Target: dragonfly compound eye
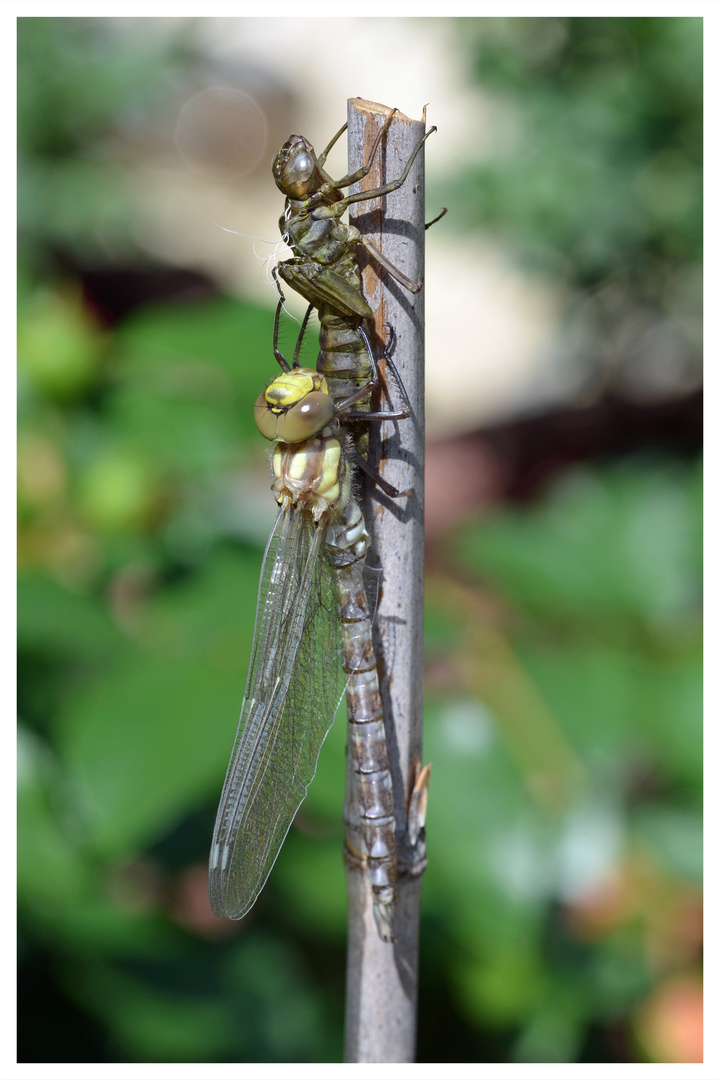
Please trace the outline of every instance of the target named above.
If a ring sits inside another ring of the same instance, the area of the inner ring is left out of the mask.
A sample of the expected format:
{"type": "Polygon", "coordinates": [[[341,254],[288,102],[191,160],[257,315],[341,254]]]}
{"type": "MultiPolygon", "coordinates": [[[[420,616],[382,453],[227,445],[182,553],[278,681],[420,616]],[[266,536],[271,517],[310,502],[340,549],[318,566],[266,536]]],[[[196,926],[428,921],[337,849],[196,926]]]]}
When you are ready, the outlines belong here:
{"type": "Polygon", "coordinates": [[[256,426],[265,439],[272,441],[278,438],[277,429],[278,413],[272,410],[266,398],[264,393],[261,393],[256,400],[254,407],[254,415],[256,426]]]}
{"type": "Polygon", "coordinates": [[[289,443],[303,442],[319,432],[331,422],[335,415],[335,406],[330,396],[320,391],[311,391],[293,406],[273,406],[268,402],[265,392],[259,395],[254,406],[254,414],[256,425],[261,434],[268,440],[289,443]]]}
{"type": "Polygon", "coordinates": [[[290,184],[294,184],[301,183],[308,180],[312,175],[316,166],[314,156],[305,151],[290,159],[285,167],[283,179],[290,184]]]}
{"type": "Polygon", "coordinates": [[[311,391],[302,400],[277,418],[277,438],[288,443],[296,443],[301,442],[318,433],[332,421],[335,415],[335,405],[329,396],[320,391],[311,391]]]}

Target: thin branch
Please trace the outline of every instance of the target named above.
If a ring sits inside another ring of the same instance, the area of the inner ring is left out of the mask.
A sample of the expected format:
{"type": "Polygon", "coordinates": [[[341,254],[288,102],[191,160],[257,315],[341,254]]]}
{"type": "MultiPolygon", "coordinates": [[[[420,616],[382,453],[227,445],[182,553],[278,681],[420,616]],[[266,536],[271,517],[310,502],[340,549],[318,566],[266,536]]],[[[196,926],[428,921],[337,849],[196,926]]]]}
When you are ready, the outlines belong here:
{"type": "MultiPolygon", "coordinates": [[[[374,313],[377,339],[387,341],[390,327],[394,338],[393,358],[413,408],[411,418],[373,426],[368,463],[401,492],[410,489],[412,494],[392,500],[371,482],[366,487],[366,515],[372,538],[370,563],[381,568],[375,636],[392,775],[397,828],[398,872],[394,945],[383,943],[377,934],[366,876],[358,868],[348,867],[349,923],[346,1025],[346,1062],[413,1062],[415,1057],[420,894],[421,875],[425,864],[422,825],[427,774],[421,775],[423,640],[424,504],[424,313],[423,290],[413,295],[370,260],[364,271],[364,293],[374,313]],[[414,799],[411,793],[422,775],[414,799]]],[[[404,186],[380,200],[354,205],[351,221],[397,267],[414,282],[424,277],[424,216],[423,155],[421,151],[404,186]]],[[[380,147],[372,171],[350,191],[374,189],[397,178],[425,131],[425,125],[396,112],[386,142],[380,147]]],[[[374,137],[392,110],[360,99],[348,101],[349,173],[366,163],[374,137]]],[[[398,395],[388,375],[386,407],[398,405],[398,395]]]]}

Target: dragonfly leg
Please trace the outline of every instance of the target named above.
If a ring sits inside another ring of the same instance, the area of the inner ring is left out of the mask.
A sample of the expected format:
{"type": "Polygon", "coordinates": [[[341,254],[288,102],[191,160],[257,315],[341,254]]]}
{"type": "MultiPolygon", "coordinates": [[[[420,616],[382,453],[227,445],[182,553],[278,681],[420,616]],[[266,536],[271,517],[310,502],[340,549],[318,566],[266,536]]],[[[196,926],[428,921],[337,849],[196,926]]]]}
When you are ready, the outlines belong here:
{"type": "Polygon", "coordinates": [[[353,463],[361,468],[380,489],[391,498],[409,497],[412,493],[412,489],[401,491],[384,479],[381,475],[371,468],[356,448],[353,445],[351,452],[353,463]]]}
{"type": "Polygon", "coordinates": [[[313,305],[309,304],[302,323],[296,344],[293,360],[293,368],[297,368],[300,366],[299,357],[301,346],[305,333],[310,315],[313,309],[313,305]]]}
{"type": "Polygon", "coordinates": [[[383,357],[391,371],[402,396],[404,403],[400,410],[387,410],[378,412],[357,410],[349,411],[350,406],[354,404],[373,390],[380,384],[380,377],[377,365],[369,339],[364,329],[360,325],[357,332],[363,338],[370,362],[372,375],[371,379],[348,398],[337,406],[337,410],[344,422],[387,421],[408,418],[411,414],[411,406],[403,383],[390,355],[394,343],[395,335],[393,330],[389,327],[389,340],[385,345],[383,352],[383,357]]]}
{"type": "MultiPolygon", "coordinates": [[[[434,125],[419,142],[408,160],[402,173],[397,179],[378,188],[349,195],[335,205],[335,210],[340,214],[352,203],[374,199],[390,193],[396,190],[404,184],[414,161],[425,142],[437,129],[434,125]]],[[[370,256],[381,266],[397,281],[412,294],[417,294],[422,287],[423,282],[422,278],[412,281],[388,260],[382,253],[369,239],[362,237],[360,241],[370,256]]]]}
{"type": "MultiPolygon", "coordinates": [[[[366,164],[359,169],[337,181],[332,181],[332,190],[349,186],[366,176],[372,166],[373,161],[381,140],[386,133],[398,109],[394,108],[387,118],[383,126],[377,134],[371,150],[369,158],[366,164]]],[[[351,201],[357,201],[355,197],[351,197],[351,201]]]]}
{"type": "Polygon", "coordinates": [[[415,281],[409,278],[384,256],[380,249],[376,247],[374,243],[364,236],[361,240],[362,245],[375,261],[380,265],[397,281],[413,295],[419,293],[422,287],[423,281],[422,277],[415,281]]]}
{"type": "MultiPolygon", "coordinates": [[[[426,133],[414,149],[400,177],[378,188],[359,192],[346,196],[341,203],[346,207],[353,203],[374,199],[390,193],[396,190],[404,184],[408,176],[413,163],[424,143],[437,129],[434,125],[426,133]]],[[[366,175],[368,169],[360,175],[366,175]]],[[[338,211],[340,205],[338,202],[338,211]]]]}
{"type": "MultiPolygon", "coordinates": [[[[271,271],[280,296],[276,309],[273,334],[273,350],[275,357],[284,371],[290,371],[291,367],[284,355],[280,350],[278,341],[280,316],[286,302],[286,298],[278,279],[277,266],[271,271]]],[[[313,306],[311,303],[307,308],[299,333],[294,352],[292,368],[294,369],[300,366],[299,355],[301,346],[313,306]]]]}
{"type": "MultiPolygon", "coordinates": [[[[411,416],[412,410],[408,396],[400,375],[391,357],[385,353],[384,357],[387,366],[391,371],[404,403],[401,409],[390,412],[387,411],[379,414],[377,418],[383,418],[387,420],[394,419],[405,419],[411,416]]],[[[375,415],[370,418],[375,419],[375,415]]]]}
{"type": "Polygon", "coordinates": [[[344,124],[334,136],[318,158],[318,163],[322,166],[324,165],[329,153],[342,134],[347,130],[348,125],[347,120],[344,124]]]}
{"type": "Polygon", "coordinates": [[[273,351],[276,359],[284,372],[289,372],[291,368],[283,353],[279,350],[278,336],[280,315],[285,303],[285,297],[276,276],[276,268],[273,268],[273,274],[280,296],[276,309],[274,322],[273,337],[273,351]]]}
{"type": "Polygon", "coordinates": [[[425,224],[425,230],[429,229],[433,225],[436,223],[443,217],[447,214],[448,210],[445,206],[438,215],[433,219],[429,222],[425,224]]]}

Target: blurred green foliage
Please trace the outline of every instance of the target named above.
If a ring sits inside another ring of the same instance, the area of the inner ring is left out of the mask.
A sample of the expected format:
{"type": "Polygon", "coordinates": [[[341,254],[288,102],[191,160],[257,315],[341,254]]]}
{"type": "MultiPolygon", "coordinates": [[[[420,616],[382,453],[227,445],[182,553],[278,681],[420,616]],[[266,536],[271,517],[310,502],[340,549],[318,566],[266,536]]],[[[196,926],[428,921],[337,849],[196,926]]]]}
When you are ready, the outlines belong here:
{"type": "Polygon", "coordinates": [[[486,97],[496,108],[495,118],[468,142],[469,161],[440,197],[454,209],[447,225],[496,237],[539,274],[567,285],[571,298],[566,311],[565,348],[606,379],[619,369],[620,380],[632,389],[638,378],[631,369],[642,360],[642,383],[664,386],[663,353],[671,354],[670,382],[689,386],[701,366],[702,306],[702,210],[703,22],[701,18],[542,18],[461,20],[462,48],[486,97]]]}
{"type": "Polygon", "coordinates": [[[425,889],[426,910],[449,927],[459,999],[477,1018],[524,1027],[514,1050],[515,1060],[581,1060],[590,1022],[612,1024],[633,1008],[666,971],[690,962],[685,920],[697,919],[702,868],[701,789],[702,650],[699,620],[701,484],[698,468],[637,461],[568,476],[556,485],[537,509],[502,513],[462,530],[448,545],[449,563],[470,579],[431,580],[428,622],[443,618],[430,658],[429,713],[426,756],[434,762],[432,826],[442,836],[425,889]],[[465,688],[464,700],[449,700],[438,692],[446,685],[465,688]]]}
{"type": "MultiPolygon", "coordinates": [[[[182,38],[161,43],[106,19],[20,19],[19,24],[20,247],[19,338],[19,685],[18,876],[21,976],[21,1061],[341,1061],[345,900],[341,849],[345,735],[337,722],[324,747],[317,777],[259,903],[239,926],[214,921],[207,903],[206,857],[250,651],[261,552],[273,514],[265,452],[253,430],[250,405],[268,374],[271,312],[231,298],[141,307],[115,327],[100,325],[73,278],[50,271],[55,248],[128,259],[133,205],[114,146],[148,97],[161,102],[190,53],[182,38]]],[[[424,908],[419,1061],[550,1061],[659,1060],[658,1025],[673,1029],[674,1014],[662,996],[679,978],[692,994],[698,970],[701,857],[700,718],[701,473],[698,464],[641,456],[561,476],[536,505],[466,522],[445,537],[427,588],[427,760],[433,763],[424,908]]],[[[648,267],[662,265],[666,281],[680,280],[696,256],[700,43],[696,19],[463,20],[463,34],[478,36],[478,79],[525,118],[503,161],[458,177],[456,219],[469,229],[490,219],[583,283],[625,270],[654,298],[662,292],[648,267]]]]}
{"type": "Polygon", "coordinates": [[[639,278],[648,278],[646,261],[697,257],[702,241],[702,18],[595,18],[568,19],[555,18],[472,20],[467,26],[466,48],[470,48],[479,82],[486,93],[501,95],[506,118],[505,137],[490,162],[464,172],[457,196],[463,199],[463,219],[512,232],[516,244],[541,251],[546,258],[568,258],[574,274],[591,283],[603,279],[612,268],[634,269],[639,278]]]}
{"type": "Polygon", "coordinates": [[[128,186],[132,142],[147,138],[148,102],[152,102],[155,116],[165,116],[172,130],[174,95],[193,61],[191,39],[181,25],[173,38],[156,31],[148,18],[146,33],[138,33],[130,21],[106,18],[91,19],[18,18],[18,163],[19,167],[18,218],[23,244],[23,257],[43,263],[51,245],[65,245],[78,254],[112,253],[117,257],[133,249],[135,213],[128,186]]]}

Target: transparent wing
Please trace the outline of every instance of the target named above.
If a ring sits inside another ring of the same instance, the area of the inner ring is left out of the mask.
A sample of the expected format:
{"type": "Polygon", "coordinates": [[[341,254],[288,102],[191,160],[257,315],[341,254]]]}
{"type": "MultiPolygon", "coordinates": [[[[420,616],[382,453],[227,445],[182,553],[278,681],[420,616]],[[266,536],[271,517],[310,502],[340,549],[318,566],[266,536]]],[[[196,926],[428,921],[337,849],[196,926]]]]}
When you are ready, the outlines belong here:
{"type": "Polygon", "coordinates": [[[238,919],[251,907],[264,885],[294,817],[314,776],[320,748],[332,723],[340,695],[338,623],[332,573],[324,557],[325,528],[316,526],[310,514],[292,509],[278,513],[263,560],[250,668],[238,729],[220,801],[210,857],[210,901],[216,916],[238,919]]]}

